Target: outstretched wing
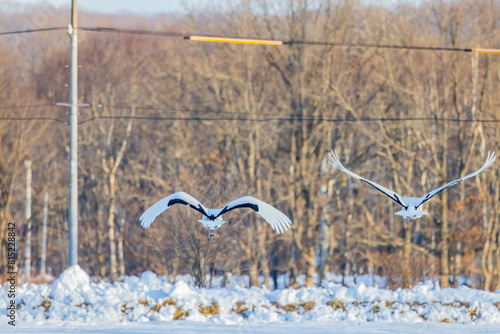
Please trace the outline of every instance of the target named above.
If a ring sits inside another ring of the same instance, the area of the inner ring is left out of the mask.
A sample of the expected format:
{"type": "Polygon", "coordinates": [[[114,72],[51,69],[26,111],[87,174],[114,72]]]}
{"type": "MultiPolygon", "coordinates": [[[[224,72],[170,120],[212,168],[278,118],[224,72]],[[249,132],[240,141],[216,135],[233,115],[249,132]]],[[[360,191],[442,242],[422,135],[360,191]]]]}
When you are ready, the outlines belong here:
{"type": "Polygon", "coordinates": [[[331,151],[328,156],[330,163],[338,169],[359,180],[369,184],[370,185],[386,195],[397,203],[406,208],[409,206],[404,201],[403,197],[393,191],[381,186],[378,184],[369,180],[365,179],[354,173],[345,168],[341,163],[336,152],[331,151]]]}
{"type": "Polygon", "coordinates": [[[480,173],[486,169],[492,166],[494,162],[496,159],[495,152],[492,153],[488,152],[488,156],[486,161],[484,165],[478,170],[472,173],[467,175],[464,177],[453,181],[430,192],[424,196],[422,200],[418,206],[422,205],[424,203],[437,194],[441,192],[445,189],[462,181],[472,177],[480,173]]]}
{"type": "Polygon", "coordinates": [[[160,200],[150,207],[141,215],[140,219],[142,227],[147,228],[152,224],[156,217],[171,206],[175,204],[179,204],[188,205],[192,208],[198,211],[206,216],[207,214],[205,209],[201,203],[193,197],[186,193],[181,191],[168,196],[160,200]]]}
{"type": "Polygon", "coordinates": [[[292,221],[284,214],[280,211],[268,204],[251,196],[244,196],[229,203],[225,206],[216,214],[214,219],[229,211],[239,208],[250,208],[257,212],[263,219],[265,219],[278,234],[289,229],[292,221]]]}

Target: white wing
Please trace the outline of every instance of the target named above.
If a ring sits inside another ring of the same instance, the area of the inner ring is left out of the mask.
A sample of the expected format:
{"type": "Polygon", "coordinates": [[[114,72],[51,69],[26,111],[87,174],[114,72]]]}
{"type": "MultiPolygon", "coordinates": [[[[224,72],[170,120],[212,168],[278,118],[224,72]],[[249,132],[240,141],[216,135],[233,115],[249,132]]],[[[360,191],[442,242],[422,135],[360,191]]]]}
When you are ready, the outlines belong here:
{"type": "Polygon", "coordinates": [[[488,156],[486,161],[484,165],[478,170],[477,171],[467,175],[464,177],[453,181],[430,192],[423,197],[422,200],[418,206],[422,205],[424,203],[431,198],[445,189],[451,186],[460,182],[476,175],[488,168],[491,167],[496,159],[495,152],[492,153],[488,152],[488,156]]]}
{"type": "Polygon", "coordinates": [[[181,191],[168,196],[160,200],[150,207],[141,215],[140,219],[142,227],[147,228],[152,224],[156,217],[171,206],[175,204],[179,204],[188,205],[192,208],[198,211],[204,215],[207,215],[206,210],[200,202],[190,195],[186,193],[181,191]]]}
{"type": "Polygon", "coordinates": [[[244,196],[229,203],[221,209],[215,216],[216,218],[229,211],[238,208],[250,208],[257,212],[263,219],[265,219],[278,234],[289,229],[292,221],[284,214],[280,211],[268,204],[251,196],[244,196]]]}
{"type": "Polygon", "coordinates": [[[361,181],[367,183],[378,190],[386,195],[397,203],[406,208],[409,205],[405,202],[403,197],[393,191],[381,186],[378,184],[369,180],[365,179],[354,173],[345,168],[341,163],[336,152],[331,151],[328,156],[330,163],[338,169],[361,181]]]}

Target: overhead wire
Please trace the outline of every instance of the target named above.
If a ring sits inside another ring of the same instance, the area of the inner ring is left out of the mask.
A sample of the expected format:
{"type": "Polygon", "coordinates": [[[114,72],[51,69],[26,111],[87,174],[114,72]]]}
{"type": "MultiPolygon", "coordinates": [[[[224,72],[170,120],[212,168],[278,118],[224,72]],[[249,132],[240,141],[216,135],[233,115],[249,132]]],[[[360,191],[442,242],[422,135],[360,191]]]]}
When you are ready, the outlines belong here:
{"type": "MultiPolygon", "coordinates": [[[[366,43],[341,42],[319,41],[297,40],[271,40],[256,38],[247,38],[224,36],[209,36],[193,35],[170,31],[141,30],[137,29],[125,29],[106,27],[77,27],[78,30],[97,32],[131,34],[170,37],[180,37],[186,40],[206,42],[231,43],[266,45],[315,45],[320,46],[343,47],[373,48],[418,50],[441,51],[467,52],[486,53],[500,53],[500,49],[476,48],[437,47],[433,46],[398,45],[366,43]]],[[[21,30],[16,31],[0,32],[0,35],[9,35],[48,31],[60,30],[67,29],[67,27],[50,27],[44,28],[21,30]]]]}
{"type": "MultiPolygon", "coordinates": [[[[192,115],[180,116],[144,115],[104,115],[90,116],[86,119],[81,120],[78,124],[83,124],[97,120],[108,119],[129,119],[140,120],[163,121],[238,121],[247,122],[290,121],[288,122],[301,121],[334,122],[393,122],[416,121],[426,121],[466,123],[474,122],[483,123],[500,123],[500,119],[493,118],[489,119],[460,118],[442,117],[362,117],[358,118],[340,117],[304,116],[290,114],[286,115],[265,114],[251,115],[247,113],[229,112],[224,112],[208,109],[201,110],[135,106],[135,110],[147,110],[164,111],[180,113],[189,113],[192,115]],[[207,113],[216,114],[212,116],[202,115],[207,113]]],[[[45,116],[21,117],[11,117],[1,116],[0,120],[23,121],[46,120],[64,123],[69,123],[60,118],[45,116]]],[[[38,107],[57,107],[56,105],[48,104],[41,104],[39,105],[11,106],[5,107],[0,107],[0,110],[7,109],[11,110],[38,107]]],[[[131,106],[116,106],[96,105],[100,108],[106,107],[112,109],[131,109],[131,106]]]]}
{"type": "MultiPolygon", "coordinates": [[[[287,41],[229,37],[207,36],[188,35],[178,32],[98,27],[78,27],[79,30],[103,33],[115,33],[173,37],[180,37],[186,40],[206,42],[233,43],[267,45],[312,45],[338,47],[351,47],[397,49],[466,52],[489,53],[500,53],[498,49],[444,47],[382,44],[365,43],[292,40],[287,41]]],[[[312,121],[339,122],[363,122],[380,121],[384,122],[401,121],[438,121],[463,122],[500,123],[500,119],[469,119],[426,117],[392,118],[337,118],[286,116],[263,115],[259,118],[244,116],[220,116],[216,117],[198,116],[190,116],[184,117],[139,115],[135,116],[94,116],[78,123],[82,124],[101,119],[127,119],[169,121],[177,120],[182,121],[202,121],[225,120],[262,122],[271,121],[301,121],[305,120],[312,121]]],[[[68,123],[62,119],[51,117],[0,117],[0,120],[16,120],[23,121],[46,120],[64,123],[68,123]]],[[[0,32],[0,35],[8,35],[67,29],[64,27],[51,27],[44,28],[5,32],[0,32]]],[[[136,107],[137,109],[150,110],[184,112],[201,112],[199,111],[174,109],[170,108],[136,107]]],[[[55,107],[49,103],[42,105],[10,106],[0,107],[0,110],[39,107],[55,107]]],[[[108,106],[112,108],[130,108],[125,106],[108,106]]],[[[219,112],[217,111],[206,110],[202,112],[219,112]]]]}
{"type": "Polygon", "coordinates": [[[444,121],[460,123],[461,122],[468,123],[472,122],[485,123],[500,123],[500,119],[469,119],[447,118],[423,117],[397,118],[384,117],[376,118],[369,117],[363,118],[339,118],[317,117],[287,116],[261,117],[238,117],[222,116],[218,117],[196,116],[188,116],[184,117],[145,115],[125,116],[127,115],[115,116],[94,116],[79,122],[78,125],[101,119],[117,119],[161,121],[232,121],[255,122],[286,121],[291,122],[300,121],[335,122],[389,122],[412,121],[444,121]]]}
{"type": "Polygon", "coordinates": [[[144,30],[130,29],[124,29],[104,27],[78,27],[77,30],[90,31],[98,32],[117,33],[127,34],[148,35],[156,36],[175,37],[184,37],[184,34],[175,32],[161,31],[144,30]]]}
{"type": "Polygon", "coordinates": [[[47,28],[31,29],[26,30],[10,31],[4,32],[0,32],[0,35],[8,35],[21,34],[28,33],[39,32],[50,31],[67,29],[67,27],[51,27],[47,28]]]}
{"type": "Polygon", "coordinates": [[[56,107],[56,105],[52,104],[35,104],[31,105],[13,106],[0,106],[0,110],[15,109],[36,108],[34,107],[56,107]]]}
{"type": "Polygon", "coordinates": [[[68,122],[62,119],[53,117],[42,117],[36,116],[34,117],[0,117],[0,120],[5,121],[52,121],[64,124],[68,124],[68,122]]]}
{"type": "Polygon", "coordinates": [[[500,53],[500,49],[474,48],[441,47],[429,46],[401,45],[365,43],[341,42],[319,41],[295,40],[271,40],[256,38],[246,38],[226,36],[206,36],[185,34],[178,32],[146,30],[126,29],[99,27],[80,27],[77,29],[98,32],[105,32],[131,34],[159,36],[174,37],[181,37],[185,40],[206,42],[229,43],[265,45],[272,45],[276,46],[283,45],[315,45],[320,46],[343,47],[375,48],[394,49],[424,50],[433,51],[473,52],[480,53],[500,53]]]}

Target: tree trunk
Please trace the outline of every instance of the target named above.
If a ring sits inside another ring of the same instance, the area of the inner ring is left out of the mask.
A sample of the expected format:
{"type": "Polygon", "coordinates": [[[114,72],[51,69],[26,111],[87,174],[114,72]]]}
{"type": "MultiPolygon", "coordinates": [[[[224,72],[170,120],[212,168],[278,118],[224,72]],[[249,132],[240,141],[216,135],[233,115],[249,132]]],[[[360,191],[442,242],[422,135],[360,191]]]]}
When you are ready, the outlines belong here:
{"type": "Polygon", "coordinates": [[[103,228],[104,228],[102,223],[103,219],[103,210],[101,205],[98,205],[97,218],[97,228],[98,230],[96,231],[97,239],[96,252],[98,260],[99,270],[98,270],[100,277],[104,277],[106,274],[106,266],[103,252],[102,248],[103,242],[103,233],[100,233],[102,227],[103,228]]]}
{"type": "Polygon", "coordinates": [[[317,271],[319,276],[318,280],[317,285],[320,286],[325,276],[326,262],[328,255],[330,237],[329,234],[329,227],[324,213],[320,213],[320,217],[319,236],[317,241],[318,253],[319,262],[317,271]]]}
{"type": "Polygon", "coordinates": [[[25,255],[24,274],[28,282],[31,277],[31,229],[32,225],[31,216],[31,189],[32,171],[31,166],[32,164],[30,160],[25,161],[25,165],[27,169],[26,176],[26,198],[25,209],[26,229],[25,255]]]}
{"type": "Polygon", "coordinates": [[[250,265],[249,272],[250,285],[251,287],[254,286],[259,287],[258,274],[258,266],[256,261],[252,261],[250,265]]]}
{"type": "Polygon", "coordinates": [[[114,221],[116,205],[115,190],[115,177],[114,173],[109,175],[110,197],[110,203],[108,215],[108,232],[110,255],[109,261],[110,269],[110,278],[111,282],[116,281],[117,277],[117,266],[115,244],[115,225],[114,221]]]}
{"type": "Polygon", "coordinates": [[[41,254],[40,261],[40,274],[43,280],[44,275],[45,277],[46,271],[46,255],[47,233],[47,225],[48,203],[48,195],[47,191],[44,195],[43,215],[42,226],[41,254]]]}
{"type": "Polygon", "coordinates": [[[406,222],[403,222],[404,226],[404,239],[402,269],[402,286],[407,289],[411,288],[410,281],[411,274],[410,263],[410,258],[412,247],[411,237],[412,233],[412,226],[407,224],[406,222]]]}
{"type": "Polygon", "coordinates": [[[125,220],[124,218],[120,218],[119,226],[118,243],[118,258],[119,264],[120,280],[122,281],[124,280],[125,272],[124,258],[123,249],[123,236],[125,220]]]}
{"type": "Polygon", "coordinates": [[[441,238],[441,254],[440,261],[441,267],[440,280],[440,284],[441,288],[445,288],[449,287],[449,246],[448,239],[449,235],[448,226],[448,209],[447,204],[448,194],[446,189],[442,193],[442,215],[441,238]]]}

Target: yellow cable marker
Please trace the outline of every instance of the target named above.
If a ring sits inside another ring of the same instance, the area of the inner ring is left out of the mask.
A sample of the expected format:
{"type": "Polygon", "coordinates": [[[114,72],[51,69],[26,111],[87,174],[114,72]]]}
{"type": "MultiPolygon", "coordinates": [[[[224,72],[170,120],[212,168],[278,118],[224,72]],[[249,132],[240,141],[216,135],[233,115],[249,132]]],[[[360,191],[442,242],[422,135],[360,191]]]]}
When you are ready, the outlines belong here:
{"type": "Polygon", "coordinates": [[[498,54],[500,53],[500,49],[487,49],[477,48],[475,49],[471,49],[472,52],[481,53],[494,53],[498,54]]]}
{"type": "Polygon", "coordinates": [[[283,41],[269,40],[250,39],[230,38],[215,37],[195,36],[187,36],[183,38],[195,41],[211,42],[228,43],[250,44],[265,45],[283,45],[283,41]]]}

